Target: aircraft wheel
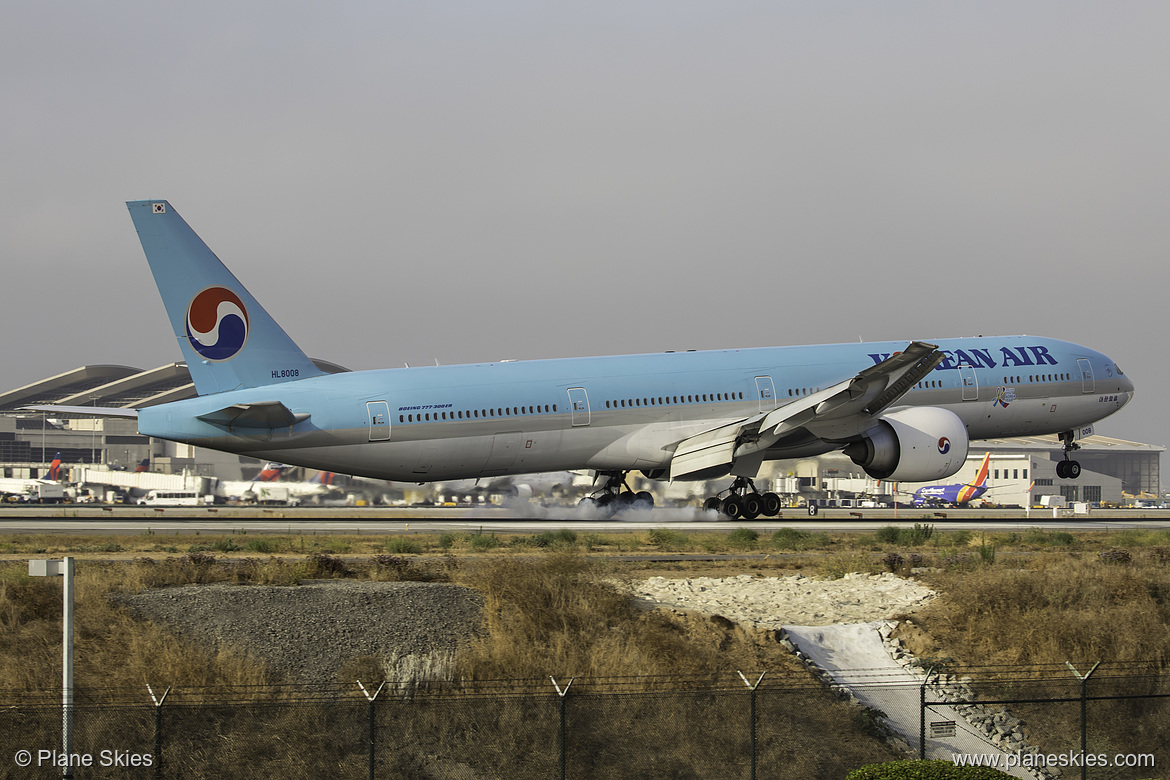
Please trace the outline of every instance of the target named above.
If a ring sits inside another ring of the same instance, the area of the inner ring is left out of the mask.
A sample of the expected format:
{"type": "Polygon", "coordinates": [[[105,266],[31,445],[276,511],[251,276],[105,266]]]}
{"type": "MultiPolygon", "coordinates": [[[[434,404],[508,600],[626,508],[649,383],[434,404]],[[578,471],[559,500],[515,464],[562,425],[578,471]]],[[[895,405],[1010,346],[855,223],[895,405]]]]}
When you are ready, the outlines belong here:
{"type": "Polygon", "coordinates": [[[770,492],[762,495],[763,505],[763,509],[762,514],[769,517],[774,517],[780,514],[781,506],[781,500],[777,494],[770,492]]]}
{"type": "Polygon", "coordinates": [[[703,506],[704,510],[713,511],[717,512],[721,510],[722,501],[717,497],[710,497],[705,500],[703,506]]]}
{"type": "Polygon", "coordinates": [[[635,502],[635,494],[628,492],[623,492],[618,495],[615,500],[619,509],[632,507],[635,502]]]}
{"type": "Polygon", "coordinates": [[[615,496],[610,493],[603,493],[602,495],[593,500],[596,506],[603,509],[608,507],[615,501],[615,496]]]}
{"type": "Polygon", "coordinates": [[[753,520],[760,516],[763,510],[763,502],[762,497],[757,494],[748,494],[743,499],[743,510],[742,515],[744,519],[753,520]]]}
{"type": "Polygon", "coordinates": [[[721,507],[722,513],[731,519],[735,519],[741,517],[744,511],[744,505],[742,500],[739,496],[732,495],[723,501],[721,507]]]}
{"type": "Polygon", "coordinates": [[[1081,471],[1081,467],[1078,461],[1068,461],[1065,470],[1065,476],[1070,479],[1075,479],[1079,478],[1081,471]]]}
{"type": "Polygon", "coordinates": [[[635,494],[633,505],[634,508],[645,509],[653,509],[654,505],[654,497],[649,491],[642,491],[635,494]]]}

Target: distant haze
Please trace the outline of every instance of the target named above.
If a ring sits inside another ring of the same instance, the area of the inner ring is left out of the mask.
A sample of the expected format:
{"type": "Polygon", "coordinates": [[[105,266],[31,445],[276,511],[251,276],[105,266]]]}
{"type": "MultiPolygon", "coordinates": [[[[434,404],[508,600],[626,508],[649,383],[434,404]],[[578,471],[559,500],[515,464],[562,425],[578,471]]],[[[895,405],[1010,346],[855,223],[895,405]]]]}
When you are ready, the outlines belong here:
{"type": "Polygon", "coordinates": [[[4,159],[0,198],[4,391],[89,362],[149,367],[180,359],[123,202],[167,197],[308,353],[355,368],[716,347],[1022,333],[1068,338],[1112,355],[1137,383],[1137,399],[1098,432],[1156,444],[1170,444],[1170,416],[1161,400],[1170,369],[1162,354],[1168,194],[1170,6],[1163,3],[692,2],[534,3],[47,3],[13,0],[0,9],[0,97],[4,159]]]}

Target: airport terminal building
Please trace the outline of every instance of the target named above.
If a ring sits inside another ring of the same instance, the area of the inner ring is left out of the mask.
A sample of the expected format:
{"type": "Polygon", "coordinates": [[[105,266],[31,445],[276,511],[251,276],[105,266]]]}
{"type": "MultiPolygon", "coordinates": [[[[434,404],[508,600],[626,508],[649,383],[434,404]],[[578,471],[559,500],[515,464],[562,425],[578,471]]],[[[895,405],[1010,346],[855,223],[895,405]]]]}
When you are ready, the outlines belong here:
{"type": "Polygon", "coordinates": [[[1079,442],[1081,449],[1074,454],[1083,467],[1078,480],[1058,478],[1055,467],[1064,457],[1062,444],[1056,436],[997,439],[972,442],[964,467],[949,478],[928,483],[886,483],[870,478],[846,456],[836,453],[810,459],[778,464],[772,482],[775,492],[792,495],[827,506],[859,506],[866,502],[910,504],[919,487],[973,482],[985,456],[989,454],[988,489],[979,500],[994,505],[1027,507],[1042,505],[1045,496],[1062,496],[1069,504],[1081,502],[1093,505],[1127,505],[1136,501],[1161,502],[1160,457],[1166,448],[1096,435],[1079,442]]]}
{"type": "MultiPolygon", "coordinates": [[[[0,478],[44,478],[58,453],[64,469],[97,464],[133,471],[143,462],[149,472],[231,480],[249,479],[263,464],[255,459],[140,436],[134,419],[104,419],[21,410],[29,405],[51,405],[137,408],[196,396],[186,365],[180,361],[148,370],[116,365],[89,365],[0,393],[0,478]]],[[[991,454],[985,501],[1008,506],[1036,506],[1047,495],[1063,496],[1069,503],[1114,504],[1161,500],[1160,457],[1166,447],[1095,436],[1081,441],[1076,457],[1083,467],[1078,480],[1059,479],[1055,468],[1064,455],[1057,436],[973,441],[964,468],[939,484],[973,481],[986,452],[991,454]]],[[[821,457],[767,464],[760,481],[792,503],[816,502],[826,506],[857,506],[866,503],[910,503],[913,492],[923,484],[892,484],[870,478],[844,454],[832,453],[821,457]]],[[[680,500],[703,493],[700,484],[647,482],[645,488],[680,500]]],[[[332,374],[347,370],[328,361],[314,360],[315,365],[332,374]]]]}

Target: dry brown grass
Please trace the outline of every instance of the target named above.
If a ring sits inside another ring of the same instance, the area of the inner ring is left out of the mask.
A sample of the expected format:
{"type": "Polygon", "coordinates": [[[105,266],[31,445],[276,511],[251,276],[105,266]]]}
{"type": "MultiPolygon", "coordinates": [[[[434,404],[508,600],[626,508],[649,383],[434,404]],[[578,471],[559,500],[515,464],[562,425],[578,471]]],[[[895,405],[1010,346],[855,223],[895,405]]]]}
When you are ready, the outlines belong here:
{"type": "Polygon", "coordinates": [[[540,557],[487,559],[468,562],[456,575],[456,580],[483,593],[486,602],[483,634],[457,654],[458,675],[470,679],[545,678],[549,675],[587,677],[658,675],[712,676],[734,674],[736,669],[785,671],[797,669],[792,660],[766,632],[753,632],[720,619],[637,608],[595,562],[574,553],[554,552],[540,557]]]}
{"type": "MultiPolygon", "coordinates": [[[[137,689],[146,697],[145,685],[163,683],[190,687],[264,684],[270,677],[261,664],[242,653],[210,653],[183,642],[151,623],[135,620],[111,601],[111,593],[119,588],[120,575],[133,570],[128,564],[92,564],[78,568],[75,583],[75,684],[79,698],[101,698],[109,689],[137,689]]],[[[24,568],[6,564],[0,568],[0,688],[10,691],[38,691],[58,689],[61,685],[62,587],[60,580],[28,577],[24,568]]]]}
{"type": "Polygon", "coordinates": [[[1055,664],[1102,661],[1118,664],[1146,664],[1150,672],[1170,669],[1170,566],[1150,552],[1137,552],[1129,564],[1103,563],[1095,553],[1049,551],[1026,560],[1026,568],[1020,568],[1018,561],[932,575],[929,581],[944,594],[921,612],[917,620],[953,656],[971,664],[1055,664]]]}

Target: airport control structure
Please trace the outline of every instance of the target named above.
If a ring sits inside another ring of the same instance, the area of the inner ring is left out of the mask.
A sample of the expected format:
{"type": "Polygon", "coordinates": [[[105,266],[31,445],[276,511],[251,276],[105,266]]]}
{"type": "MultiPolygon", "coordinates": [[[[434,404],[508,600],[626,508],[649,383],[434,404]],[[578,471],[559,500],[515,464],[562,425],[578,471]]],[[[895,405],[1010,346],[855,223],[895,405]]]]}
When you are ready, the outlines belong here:
{"type": "MultiPolygon", "coordinates": [[[[295,492],[247,487],[268,465],[260,460],[139,435],[135,420],[63,415],[23,410],[27,405],[51,405],[139,408],[197,396],[185,363],[175,362],[148,370],[116,365],[89,365],[0,393],[0,492],[7,501],[51,499],[133,503],[154,492],[188,492],[215,501],[243,500],[262,503],[297,503],[295,492]],[[67,486],[61,490],[34,484],[52,481],[67,486]]],[[[984,490],[969,506],[1161,506],[1160,457],[1165,447],[1094,435],[1080,441],[1081,478],[1074,482],[1057,478],[1057,465],[1065,456],[1057,436],[972,441],[964,468],[938,485],[973,482],[989,454],[984,490]]],[[[552,480],[516,478],[499,482],[416,485],[329,477],[328,489],[311,490],[311,499],[349,503],[498,503],[517,497],[553,503],[574,503],[593,488],[593,474],[583,473],[552,480]]],[[[871,478],[841,452],[811,458],[767,463],[760,478],[789,505],[854,508],[914,504],[914,494],[929,483],[892,483],[871,478]]],[[[709,488],[704,482],[637,480],[639,488],[656,494],[660,505],[701,503],[709,488]]],[[[294,468],[280,476],[292,482],[324,484],[320,474],[294,468]]],[[[330,374],[348,369],[316,358],[313,363],[330,374]]]]}

